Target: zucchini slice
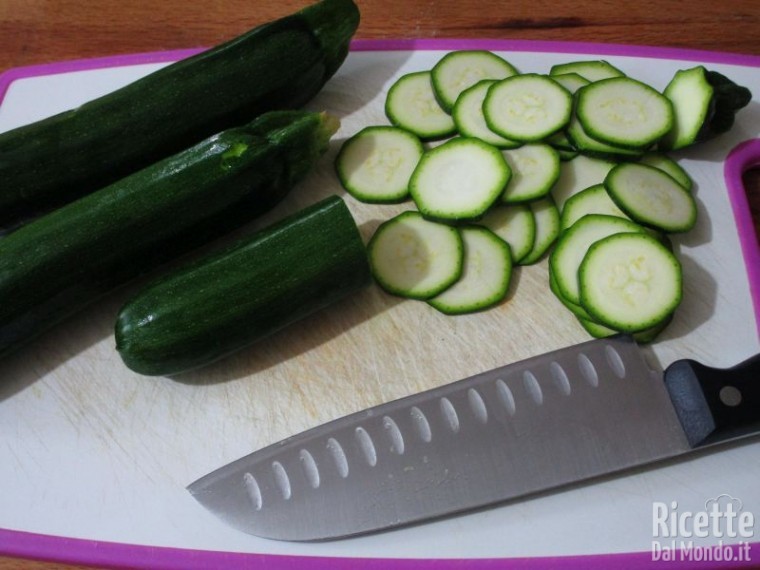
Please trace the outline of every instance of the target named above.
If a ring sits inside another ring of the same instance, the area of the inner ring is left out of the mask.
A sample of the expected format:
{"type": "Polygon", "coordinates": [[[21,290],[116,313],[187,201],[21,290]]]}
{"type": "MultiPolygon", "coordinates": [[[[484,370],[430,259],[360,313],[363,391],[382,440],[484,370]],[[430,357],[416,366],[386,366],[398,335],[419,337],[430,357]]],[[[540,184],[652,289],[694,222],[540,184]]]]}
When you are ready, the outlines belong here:
{"type": "Polygon", "coordinates": [[[747,105],[753,96],[746,87],[738,85],[718,72],[706,70],[702,65],[690,69],[678,70],[664,91],[665,96],[672,102],[675,113],[675,126],[660,143],[660,148],[666,150],[675,150],[708,140],[730,129],[734,122],[736,112],[747,105]]]}
{"type": "Polygon", "coordinates": [[[627,148],[622,146],[609,144],[596,139],[588,135],[577,115],[574,115],[570,120],[566,130],[566,135],[572,146],[576,148],[582,153],[594,157],[617,161],[623,159],[635,159],[641,156],[645,152],[641,149],[627,148]]]}
{"type": "Polygon", "coordinates": [[[592,317],[583,307],[568,300],[564,297],[557,283],[556,278],[551,270],[549,272],[549,278],[550,290],[561,303],[580,320],[592,322],[592,317]]]}
{"type": "Polygon", "coordinates": [[[574,195],[567,200],[561,213],[561,230],[564,231],[571,227],[573,224],[584,216],[590,214],[600,214],[613,216],[630,219],[617,205],[611,198],[603,184],[597,184],[586,189],[574,195]]]}
{"type": "MultiPolygon", "coordinates": [[[[635,331],[631,335],[637,343],[644,344],[653,342],[672,320],[672,314],[661,322],[649,328],[639,331],[635,331]]],[[[606,338],[620,333],[620,331],[610,328],[595,321],[589,318],[578,317],[578,320],[582,327],[594,338],[606,338]]]]}
{"type": "Polygon", "coordinates": [[[172,375],[205,366],[266,337],[275,332],[335,303],[372,282],[364,244],[349,210],[340,198],[332,196],[250,236],[223,251],[210,254],[149,283],[130,298],[119,312],[115,328],[116,347],[126,365],[135,372],[147,375],[172,375]]]}
{"type": "Polygon", "coordinates": [[[58,115],[0,134],[0,226],[7,228],[100,189],[223,130],[245,124],[267,111],[299,108],[311,99],[337,70],[348,53],[349,42],[359,24],[359,11],[352,0],[324,0],[291,15],[263,25],[206,51],[164,67],[122,88],[58,115]]]}
{"type": "Polygon", "coordinates": [[[521,258],[520,265],[531,265],[541,260],[546,253],[556,241],[560,231],[560,216],[559,211],[551,197],[547,197],[528,203],[535,220],[536,230],[533,246],[528,254],[521,258]]]}
{"type": "Polygon", "coordinates": [[[269,112],[246,126],[227,130],[33,221],[0,240],[0,298],[14,300],[0,304],[0,356],[12,351],[117,287],[149,271],[247,223],[279,202],[296,182],[301,180],[327,149],[330,137],[338,129],[337,119],[323,114],[300,111],[269,112]]]}
{"type": "Polygon", "coordinates": [[[480,81],[485,79],[500,80],[517,74],[517,70],[508,62],[494,53],[484,50],[461,50],[448,53],[439,60],[431,70],[432,83],[437,99],[445,111],[451,112],[459,96],[462,92],[480,81]]]}
{"type": "Polygon", "coordinates": [[[502,151],[504,156],[510,168],[512,174],[501,196],[501,201],[506,204],[520,203],[540,199],[547,195],[559,177],[560,171],[560,162],[559,155],[556,150],[547,144],[535,143],[529,143],[515,149],[502,151]]]}
{"type": "Polygon", "coordinates": [[[427,220],[417,211],[406,211],[380,225],[368,243],[368,252],[371,269],[376,280],[383,289],[392,294],[413,299],[426,299],[437,295],[459,279],[462,273],[464,252],[462,238],[459,231],[453,227],[427,220]]]}
{"type": "Polygon", "coordinates": [[[669,99],[648,85],[627,77],[618,77],[594,82],[577,91],[576,114],[585,132],[591,137],[605,144],[627,148],[640,149],[650,146],[670,131],[674,123],[673,107],[669,99]]]}
{"type": "Polygon", "coordinates": [[[508,206],[497,206],[489,210],[479,222],[509,244],[514,263],[520,263],[532,250],[536,236],[536,221],[530,206],[523,204],[517,204],[508,206]]]}
{"type": "MultiPolygon", "coordinates": [[[[576,73],[566,73],[552,76],[550,77],[566,89],[572,94],[576,93],[578,89],[590,83],[590,81],[581,76],[576,73]]],[[[567,134],[566,129],[550,136],[546,141],[558,150],[571,151],[575,151],[577,148],[567,134]]]]}
{"type": "Polygon", "coordinates": [[[664,154],[656,152],[648,152],[643,155],[639,161],[639,163],[657,168],[669,175],[690,192],[693,187],[693,182],[689,174],[676,161],[664,154]]]}
{"type": "Polygon", "coordinates": [[[460,229],[464,244],[464,262],[462,275],[452,286],[427,301],[433,307],[443,313],[452,315],[470,313],[491,307],[503,300],[508,292],[512,271],[512,257],[509,245],[485,227],[464,227],[460,229]]]}
{"type": "Polygon", "coordinates": [[[581,154],[570,160],[560,164],[560,177],[552,189],[551,193],[558,206],[562,209],[570,197],[591,186],[602,183],[609,172],[617,163],[608,159],[604,159],[581,154]]]}
{"type": "Polygon", "coordinates": [[[565,127],[571,116],[573,99],[569,91],[547,76],[536,74],[525,74],[514,76],[497,82],[490,87],[483,104],[483,111],[489,128],[504,137],[514,140],[528,142],[540,141],[565,127]]]}
{"type": "Polygon", "coordinates": [[[495,84],[495,80],[483,80],[462,92],[457,99],[452,112],[452,116],[460,135],[477,138],[500,149],[516,148],[523,143],[505,138],[491,131],[486,123],[483,111],[483,102],[491,85],[495,84]]]}
{"type": "Polygon", "coordinates": [[[708,117],[713,96],[713,89],[707,80],[705,67],[698,66],[690,69],[677,71],[670,83],[665,88],[664,95],[672,102],[675,113],[674,127],[661,143],[660,147],[664,149],[675,150],[686,147],[696,142],[698,134],[708,117]]]}
{"type": "Polygon", "coordinates": [[[407,74],[399,78],[391,87],[388,92],[385,104],[385,111],[386,115],[393,125],[403,128],[415,134],[424,140],[433,140],[448,137],[456,132],[456,126],[451,116],[441,107],[436,98],[432,87],[430,71],[421,71],[407,74]]]}
{"type": "Polygon", "coordinates": [[[578,75],[591,82],[616,77],[624,77],[625,75],[622,71],[605,60],[591,60],[587,61],[579,61],[556,64],[551,67],[550,72],[551,76],[573,73],[578,75]]]}
{"type": "Polygon", "coordinates": [[[673,314],[682,299],[682,270],[677,258],[657,240],[644,233],[620,233],[602,239],[591,245],[579,268],[578,277],[581,304],[592,316],[599,323],[621,332],[634,332],[653,327],[673,314]]]}
{"type": "Polygon", "coordinates": [[[471,220],[479,218],[497,201],[511,175],[511,171],[501,152],[496,148],[478,139],[461,137],[456,137],[429,151],[423,156],[413,174],[410,183],[410,193],[419,210],[428,218],[443,220],[471,220]]]}
{"type": "Polygon", "coordinates": [[[686,232],[695,226],[697,218],[697,206],[693,195],[673,178],[658,168],[636,163],[622,163],[611,169],[606,178],[604,184],[613,201],[632,219],[646,225],[669,233],[686,232]]]}
{"type": "Polygon", "coordinates": [[[565,232],[559,238],[549,260],[550,269],[563,298],[577,305],[582,305],[578,282],[578,273],[580,265],[590,246],[597,241],[613,234],[625,232],[644,232],[644,228],[633,222],[619,217],[596,214],[589,214],[579,220],[565,232]]]}
{"type": "Polygon", "coordinates": [[[335,161],[336,171],[343,187],[353,196],[361,201],[371,203],[389,203],[400,202],[409,196],[409,180],[424,151],[422,143],[416,135],[400,128],[384,126],[371,126],[363,129],[344,143],[335,161]]]}

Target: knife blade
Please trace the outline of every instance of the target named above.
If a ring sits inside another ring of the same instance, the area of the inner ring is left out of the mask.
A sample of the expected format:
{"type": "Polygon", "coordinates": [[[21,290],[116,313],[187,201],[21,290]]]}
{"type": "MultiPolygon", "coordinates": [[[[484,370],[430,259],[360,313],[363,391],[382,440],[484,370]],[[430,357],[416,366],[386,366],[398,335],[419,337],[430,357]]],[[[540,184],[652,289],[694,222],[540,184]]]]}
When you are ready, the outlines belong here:
{"type": "Polygon", "coordinates": [[[235,528],[260,537],[296,541],[325,540],[386,529],[471,510],[687,454],[695,449],[760,433],[760,354],[725,371],[713,369],[691,360],[678,360],[662,372],[651,369],[636,342],[623,335],[576,345],[505,366],[334,420],[262,449],[218,469],[192,483],[187,489],[203,506],[235,528]]]}

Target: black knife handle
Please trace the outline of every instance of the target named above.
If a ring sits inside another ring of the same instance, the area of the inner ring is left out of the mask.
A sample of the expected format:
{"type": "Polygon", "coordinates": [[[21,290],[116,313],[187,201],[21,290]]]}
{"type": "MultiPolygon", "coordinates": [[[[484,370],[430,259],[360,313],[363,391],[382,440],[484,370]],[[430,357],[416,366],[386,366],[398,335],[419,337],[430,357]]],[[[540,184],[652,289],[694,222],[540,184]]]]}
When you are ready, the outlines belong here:
{"type": "Polygon", "coordinates": [[[691,447],[698,447],[760,433],[760,353],[731,368],[725,369],[712,368],[692,360],[678,360],[666,368],[664,380],[691,447]]]}

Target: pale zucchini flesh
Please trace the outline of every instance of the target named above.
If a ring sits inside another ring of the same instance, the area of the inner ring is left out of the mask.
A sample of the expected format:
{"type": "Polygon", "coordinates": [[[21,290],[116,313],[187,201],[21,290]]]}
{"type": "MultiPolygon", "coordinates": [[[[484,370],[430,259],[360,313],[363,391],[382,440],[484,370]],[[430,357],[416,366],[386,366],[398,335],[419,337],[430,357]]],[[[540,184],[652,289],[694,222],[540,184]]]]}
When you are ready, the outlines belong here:
{"type": "Polygon", "coordinates": [[[615,145],[604,142],[590,136],[586,131],[577,115],[574,115],[570,120],[566,130],[567,137],[573,146],[586,155],[615,160],[619,160],[623,158],[636,158],[642,155],[644,151],[640,149],[628,148],[619,145],[615,145]]]}
{"type": "Polygon", "coordinates": [[[561,130],[568,122],[572,113],[573,98],[569,91],[547,76],[536,74],[524,74],[514,76],[497,82],[490,87],[483,104],[483,109],[486,121],[490,129],[509,139],[527,142],[537,142],[561,130]]]}
{"type": "Polygon", "coordinates": [[[609,145],[638,149],[645,148],[655,143],[672,129],[674,121],[673,107],[669,99],[648,85],[627,77],[617,77],[594,82],[577,91],[576,114],[585,132],[592,138],[609,145]]]}
{"type": "Polygon", "coordinates": [[[590,246],[601,239],[617,233],[630,232],[644,232],[643,228],[634,222],[619,217],[596,214],[589,214],[579,220],[565,232],[559,238],[549,260],[550,269],[564,298],[577,305],[581,305],[578,277],[579,268],[590,246]]]}
{"type": "Polygon", "coordinates": [[[479,227],[462,227],[461,231],[465,251],[462,276],[453,285],[428,301],[431,306],[446,314],[464,314],[482,310],[493,306],[503,300],[508,292],[512,271],[512,258],[509,246],[487,228],[479,227]]]}
{"type": "Polygon", "coordinates": [[[693,181],[684,168],[679,165],[676,161],[664,154],[656,152],[648,152],[643,155],[639,161],[640,163],[657,168],[668,174],[686,189],[691,191],[693,187],[693,181]]]}
{"type": "Polygon", "coordinates": [[[449,53],[438,61],[431,71],[432,84],[438,100],[444,110],[451,112],[460,94],[482,80],[500,80],[517,74],[517,70],[508,62],[494,53],[484,50],[461,50],[449,53]]]}
{"type": "Polygon", "coordinates": [[[584,258],[578,273],[581,304],[592,316],[596,322],[622,332],[636,332],[655,326],[672,314],[681,302],[682,294],[682,270],[677,258],[657,240],[644,233],[620,233],[601,240],[593,244],[584,258]]]}
{"type": "Polygon", "coordinates": [[[530,252],[519,261],[520,265],[530,265],[540,261],[554,243],[559,235],[560,231],[560,216],[559,211],[551,197],[547,197],[528,203],[534,217],[536,228],[536,232],[533,246],[530,252]]]}
{"type": "Polygon", "coordinates": [[[497,206],[490,209],[478,223],[489,229],[502,239],[509,244],[512,254],[513,262],[518,263],[532,250],[536,235],[536,222],[530,206],[522,204],[506,206],[497,206]]]}
{"type": "Polygon", "coordinates": [[[471,220],[479,218],[497,201],[512,173],[500,150],[475,138],[456,137],[429,151],[423,156],[413,174],[410,183],[410,193],[419,210],[428,218],[443,220],[471,220]]]}
{"type": "Polygon", "coordinates": [[[430,140],[444,138],[455,133],[456,127],[452,118],[440,105],[435,96],[431,81],[431,73],[427,71],[421,71],[407,74],[398,79],[390,88],[385,103],[385,111],[386,115],[393,125],[403,128],[415,134],[424,140],[430,140]]]}
{"type": "Polygon", "coordinates": [[[638,222],[669,233],[689,231],[695,224],[697,217],[697,207],[693,195],[669,175],[657,168],[637,163],[622,163],[611,170],[606,177],[604,184],[610,196],[615,202],[629,217],[638,222]]]}
{"type": "Polygon", "coordinates": [[[567,200],[572,196],[591,186],[602,183],[609,172],[617,163],[613,161],[581,154],[560,165],[560,176],[552,189],[551,193],[558,207],[563,208],[567,200]]]}
{"type": "Polygon", "coordinates": [[[412,299],[426,299],[436,295],[458,280],[462,272],[464,251],[460,233],[456,228],[424,219],[419,212],[407,211],[381,224],[373,235],[368,244],[368,256],[372,273],[379,285],[389,293],[412,299]]]}
{"type": "MultiPolygon", "coordinates": [[[[582,87],[589,84],[589,80],[573,72],[555,75],[552,74],[552,79],[558,83],[572,94],[582,87]]],[[[568,136],[565,129],[550,136],[546,141],[558,150],[571,151],[577,150],[572,141],[568,136]]]]}
{"type": "Polygon", "coordinates": [[[502,137],[491,130],[486,123],[483,111],[483,102],[490,86],[496,82],[492,80],[483,80],[462,92],[457,99],[453,109],[452,115],[458,131],[461,136],[477,138],[487,143],[503,149],[519,147],[522,143],[502,137]]]}
{"type": "Polygon", "coordinates": [[[542,198],[547,195],[559,177],[560,171],[560,161],[558,152],[547,144],[537,143],[528,143],[518,148],[502,152],[511,169],[512,175],[501,197],[501,201],[507,204],[521,203],[542,198]]]}
{"type": "Polygon", "coordinates": [[[349,193],[360,201],[372,203],[389,203],[401,201],[409,196],[409,180],[424,151],[422,144],[417,136],[403,129],[387,126],[371,126],[363,129],[344,143],[335,161],[336,170],[342,185],[349,193]]]}
{"type": "Polygon", "coordinates": [[[590,214],[600,214],[614,216],[629,219],[627,215],[623,212],[611,198],[603,184],[596,184],[576,194],[568,199],[563,208],[561,214],[561,229],[564,231],[571,227],[573,224],[584,216],[590,214]]]}

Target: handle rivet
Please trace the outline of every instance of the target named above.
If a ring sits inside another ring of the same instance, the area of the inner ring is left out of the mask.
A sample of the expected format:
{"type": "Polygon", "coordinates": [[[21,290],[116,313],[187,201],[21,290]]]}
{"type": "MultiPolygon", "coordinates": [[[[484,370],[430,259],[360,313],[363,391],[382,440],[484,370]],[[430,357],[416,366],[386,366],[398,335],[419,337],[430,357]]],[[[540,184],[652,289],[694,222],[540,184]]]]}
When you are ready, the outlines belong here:
{"type": "Polygon", "coordinates": [[[740,390],[733,386],[726,386],[721,389],[719,393],[719,397],[722,403],[727,406],[731,407],[735,407],[741,404],[742,398],[742,394],[740,390]]]}

